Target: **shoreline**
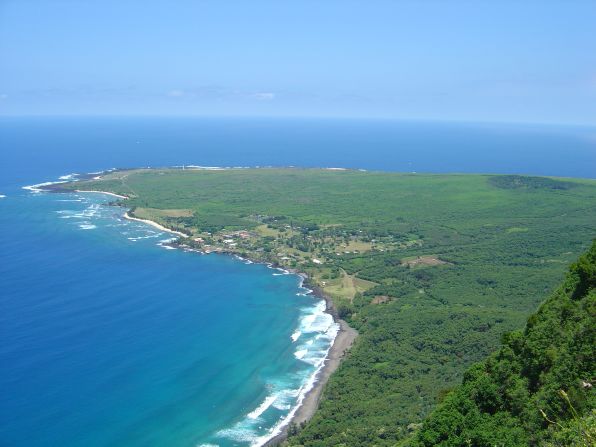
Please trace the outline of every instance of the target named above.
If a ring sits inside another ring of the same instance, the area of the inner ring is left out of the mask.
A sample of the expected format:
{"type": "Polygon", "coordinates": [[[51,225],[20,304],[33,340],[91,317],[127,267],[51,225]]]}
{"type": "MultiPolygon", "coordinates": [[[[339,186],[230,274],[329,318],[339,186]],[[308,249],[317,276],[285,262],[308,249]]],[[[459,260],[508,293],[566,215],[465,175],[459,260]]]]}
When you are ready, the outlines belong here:
{"type": "MultiPolygon", "coordinates": [[[[162,231],[177,235],[184,238],[188,238],[189,236],[183,233],[166,227],[154,221],[147,219],[143,219],[132,216],[128,213],[132,211],[129,209],[124,213],[123,217],[128,220],[140,222],[147,224],[162,231]]],[[[126,200],[130,198],[129,197],[110,192],[105,191],[91,190],[74,190],[74,192],[79,193],[88,193],[103,194],[122,199],[126,200]]]]}
{"type": "MultiPolygon", "coordinates": [[[[177,235],[184,238],[188,238],[189,236],[183,233],[166,227],[154,221],[147,219],[143,219],[132,216],[128,213],[132,211],[129,209],[124,213],[123,217],[128,220],[140,222],[147,224],[153,227],[162,231],[177,235]]],[[[74,190],[74,192],[79,193],[90,193],[103,194],[122,199],[126,200],[130,198],[129,197],[110,192],[105,191],[89,190],[74,190]]]]}
{"type": "Polygon", "coordinates": [[[322,393],[328,380],[340,365],[358,335],[357,331],[349,326],[344,320],[338,319],[331,313],[334,319],[334,322],[340,325],[339,330],[319,371],[315,373],[314,382],[313,387],[308,391],[290,419],[280,428],[281,432],[275,435],[260,446],[264,447],[274,447],[278,446],[288,438],[288,433],[289,427],[293,424],[299,426],[309,421],[314,415],[318,409],[322,393]]]}
{"type": "Polygon", "coordinates": [[[147,219],[143,219],[135,217],[129,215],[129,211],[126,211],[123,217],[128,220],[140,222],[147,224],[162,231],[168,232],[177,235],[181,237],[188,238],[189,236],[181,232],[176,231],[168,228],[154,221],[147,219]]]}
{"type": "Polygon", "coordinates": [[[128,199],[128,197],[126,196],[113,193],[104,191],[84,190],[74,190],[74,192],[79,193],[91,193],[104,194],[123,199],[128,199]]]}
{"type": "MultiPolygon", "coordinates": [[[[337,369],[351,348],[358,335],[357,331],[348,325],[346,321],[339,318],[334,305],[332,299],[323,292],[319,286],[309,283],[309,278],[307,274],[294,269],[287,269],[279,265],[250,259],[250,256],[242,257],[236,253],[223,251],[206,252],[201,250],[187,250],[195,253],[206,254],[214,253],[232,256],[241,261],[248,261],[255,264],[263,264],[273,269],[278,269],[302,278],[301,286],[309,290],[308,294],[314,298],[322,299],[326,304],[325,312],[331,315],[334,323],[339,324],[339,329],[332,343],[322,364],[314,374],[312,387],[305,395],[299,405],[290,411],[291,417],[278,428],[279,432],[258,447],[276,447],[288,438],[289,427],[294,424],[299,426],[309,421],[314,415],[318,409],[322,393],[330,377],[337,369]]],[[[177,234],[183,237],[190,237],[182,233],[174,231],[148,219],[140,219],[129,216],[127,211],[124,216],[127,219],[142,222],[157,228],[177,234]]],[[[174,244],[175,248],[185,248],[174,244]]],[[[270,430],[276,430],[275,424],[270,430]]]]}
{"type": "MultiPolygon", "coordinates": [[[[312,388],[305,394],[303,399],[298,406],[291,410],[289,414],[294,413],[278,428],[279,432],[263,443],[260,447],[274,447],[279,445],[287,439],[289,427],[294,424],[299,426],[309,421],[318,409],[323,390],[330,377],[337,369],[349,351],[358,335],[358,332],[343,320],[339,318],[332,300],[316,285],[310,283],[308,274],[292,269],[286,269],[278,265],[250,259],[250,255],[244,258],[233,252],[217,251],[217,254],[231,255],[239,259],[267,265],[271,268],[276,268],[298,276],[303,279],[301,286],[311,290],[308,294],[315,298],[322,299],[326,304],[325,312],[331,315],[334,323],[339,324],[339,329],[332,343],[322,364],[314,373],[312,388]]],[[[185,234],[168,228],[152,220],[139,218],[129,215],[130,209],[124,213],[123,217],[128,220],[144,223],[160,230],[185,238],[190,237],[185,234]]],[[[91,193],[104,194],[122,199],[128,199],[128,197],[105,191],[89,190],[74,190],[78,193],[91,193]]],[[[68,191],[53,190],[48,189],[41,189],[41,191],[56,192],[74,192],[68,191]]],[[[189,250],[203,254],[207,253],[199,250],[189,250]]],[[[171,244],[176,248],[182,248],[177,244],[171,244]]],[[[275,430],[275,425],[270,429],[275,430]]]]}
{"type": "MultiPolygon", "coordinates": [[[[332,343],[322,364],[314,374],[312,387],[304,396],[302,402],[294,409],[289,411],[294,413],[278,428],[279,432],[258,447],[277,447],[288,438],[289,427],[293,424],[299,426],[308,422],[314,415],[318,409],[322,393],[330,377],[337,369],[351,348],[358,335],[357,331],[348,325],[346,321],[339,318],[332,300],[316,285],[310,283],[308,274],[292,269],[287,269],[278,265],[250,259],[250,256],[242,257],[233,252],[217,251],[209,253],[221,254],[235,257],[239,260],[253,263],[266,265],[270,268],[282,270],[289,274],[293,274],[302,278],[301,286],[309,290],[308,294],[314,298],[322,299],[326,304],[325,312],[331,315],[334,323],[339,324],[339,329],[332,343]]],[[[185,237],[189,237],[182,233],[174,231],[148,219],[140,219],[129,216],[127,211],[124,216],[127,219],[142,222],[152,226],[185,237]]],[[[199,250],[188,250],[202,254],[207,254],[206,252],[199,250]]],[[[270,429],[275,430],[275,425],[270,429]]]]}

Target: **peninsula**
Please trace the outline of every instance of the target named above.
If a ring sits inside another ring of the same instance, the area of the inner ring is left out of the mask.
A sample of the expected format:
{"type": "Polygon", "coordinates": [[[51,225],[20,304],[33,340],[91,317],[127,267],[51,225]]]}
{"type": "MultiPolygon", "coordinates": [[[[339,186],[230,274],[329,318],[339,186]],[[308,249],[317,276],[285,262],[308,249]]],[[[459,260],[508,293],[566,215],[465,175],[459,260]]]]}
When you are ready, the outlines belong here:
{"type": "Polygon", "coordinates": [[[179,234],[174,246],[206,253],[229,253],[307,275],[310,286],[327,299],[334,316],[360,334],[341,366],[329,379],[321,396],[315,393],[309,408],[320,408],[311,419],[311,411],[289,427],[290,445],[318,446],[317,439],[326,439],[326,445],[367,445],[391,446],[409,437],[448,391],[460,382],[467,367],[497,349],[501,335],[519,327],[560,280],[567,266],[588,247],[596,231],[596,181],[511,175],[439,175],[366,172],[355,170],[276,168],[215,170],[209,169],[121,169],[89,179],[46,187],[56,191],[105,191],[117,196],[111,204],[127,207],[131,218],[147,220],[179,234]]]}

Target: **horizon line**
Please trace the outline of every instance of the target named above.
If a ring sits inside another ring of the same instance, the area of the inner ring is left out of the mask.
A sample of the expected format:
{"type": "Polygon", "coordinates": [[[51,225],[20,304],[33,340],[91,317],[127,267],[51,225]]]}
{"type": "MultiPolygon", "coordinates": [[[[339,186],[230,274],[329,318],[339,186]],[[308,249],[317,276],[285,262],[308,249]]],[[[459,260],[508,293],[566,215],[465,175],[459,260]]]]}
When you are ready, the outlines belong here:
{"type": "Polygon", "coordinates": [[[0,114],[0,119],[21,118],[96,118],[152,118],[175,119],[190,119],[194,118],[205,119],[233,119],[256,120],[262,119],[271,120],[301,120],[356,121],[371,121],[427,123],[464,124],[495,125],[559,126],[564,127],[596,127],[596,122],[565,122],[543,121],[516,121],[494,120],[478,120],[459,118],[448,119],[444,118],[428,118],[414,117],[410,118],[400,117],[378,116],[304,115],[240,115],[224,114],[218,115],[196,114],[158,114],[148,113],[132,114],[128,113],[122,114],[95,114],[91,113],[77,114],[62,113],[58,114],[0,114]]]}

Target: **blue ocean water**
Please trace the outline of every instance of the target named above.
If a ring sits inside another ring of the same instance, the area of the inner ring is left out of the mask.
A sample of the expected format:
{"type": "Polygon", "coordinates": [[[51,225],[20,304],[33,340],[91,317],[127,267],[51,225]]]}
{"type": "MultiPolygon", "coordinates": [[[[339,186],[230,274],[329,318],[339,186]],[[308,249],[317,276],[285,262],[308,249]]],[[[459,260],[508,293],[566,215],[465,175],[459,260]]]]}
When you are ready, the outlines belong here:
{"type": "Polygon", "coordinates": [[[205,256],[171,249],[161,244],[172,236],[146,225],[125,220],[120,209],[102,206],[108,196],[93,194],[19,194],[2,199],[0,215],[0,243],[3,248],[0,364],[2,444],[13,446],[145,446],[149,445],[192,446],[207,442],[223,446],[256,443],[286,415],[299,398],[301,388],[322,360],[334,334],[334,327],[321,302],[305,294],[297,277],[260,265],[250,265],[228,256],[205,256]]]}
{"type": "Polygon", "coordinates": [[[259,445],[292,411],[326,352],[335,331],[319,300],[307,295],[296,276],[226,256],[205,256],[166,248],[162,242],[172,236],[143,224],[122,219],[123,210],[103,205],[109,198],[99,194],[43,194],[21,189],[26,185],[55,180],[65,174],[97,171],[113,167],[194,165],[239,166],[275,165],[334,166],[420,172],[505,172],[596,178],[596,130],[592,128],[529,126],[347,121],[122,118],[4,118],[0,120],[0,196],[0,279],[0,446],[138,446],[259,445]]]}

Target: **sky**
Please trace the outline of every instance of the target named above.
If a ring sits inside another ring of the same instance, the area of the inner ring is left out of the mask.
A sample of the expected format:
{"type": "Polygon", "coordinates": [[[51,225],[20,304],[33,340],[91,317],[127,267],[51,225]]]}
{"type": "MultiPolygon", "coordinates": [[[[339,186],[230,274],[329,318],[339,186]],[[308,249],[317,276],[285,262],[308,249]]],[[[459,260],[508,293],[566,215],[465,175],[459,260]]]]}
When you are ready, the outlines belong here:
{"type": "Polygon", "coordinates": [[[265,1],[37,0],[0,0],[0,115],[162,115],[343,117],[465,121],[531,122],[596,125],[596,1],[565,0],[361,1],[340,0],[265,1]]]}

